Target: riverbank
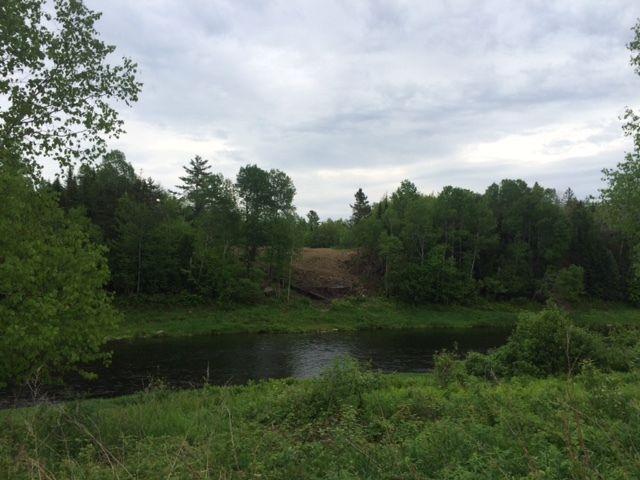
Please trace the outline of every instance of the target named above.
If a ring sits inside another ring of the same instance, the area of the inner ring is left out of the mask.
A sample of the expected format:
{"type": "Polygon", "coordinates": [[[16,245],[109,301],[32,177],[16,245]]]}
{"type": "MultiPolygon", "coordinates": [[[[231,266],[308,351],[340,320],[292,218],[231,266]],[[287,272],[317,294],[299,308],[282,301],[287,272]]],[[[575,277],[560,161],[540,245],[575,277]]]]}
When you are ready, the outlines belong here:
{"type": "MultiPolygon", "coordinates": [[[[520,313],[539,310],[542,306],[535,304],[488,303],[478,306],[408,306],[380,298],[335,300],[330,304],[319,304],[296,298],[290,305],[274,300],[264,304],[225,309],[214,306],[185,306],[167,304],[141,305],[121,304],[120,309],[125,317],[111,338],[130,338],[144,336],[164,335],[177,336],[205,334],[242,333],[299,333],[385,329],[461,328],[486,327],[508,328],[514,325],[520,313]]],[[[591,326],[614,324],[629,325],[640,325],[640,309],[618,304],[601,304],[586,305],[574,310],[571,315],[576,323],[591,326]]]]}
{"type": "Polygon", "coordinates": [[[494,383],[466,375],[448,381],[437,374],[407,375],[379,375],[347,367],[330,370],[322,379],[302,381],[276,380],[239,387],[209,387],[198,390],[174,392],[161,389],[111,400],[94,400],[0,412],[0,477],[15,479],[40,478],[266,478],[279,479],[302,478],[448,478],[632,478],[638,470],[637,433],[640,429],[640,379],[638,373],[602,374],[591,370],[572,379],[556,378],[539,379],[521,378],[494,383]]]}

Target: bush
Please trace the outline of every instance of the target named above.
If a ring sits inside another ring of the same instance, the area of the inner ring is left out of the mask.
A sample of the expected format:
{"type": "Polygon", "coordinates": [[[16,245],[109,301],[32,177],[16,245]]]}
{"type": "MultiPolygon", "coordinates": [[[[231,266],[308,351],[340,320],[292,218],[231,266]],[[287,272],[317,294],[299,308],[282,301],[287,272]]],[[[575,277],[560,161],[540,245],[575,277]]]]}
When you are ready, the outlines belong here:
{"type": "Polygon", "coordinates": [[[565,314],[554,306],[539,313],[522,315],[519,320],[515,330],[505,345],[490,354],[469,353],[465,361],[465,370],[470,374],[487,378],[498,376],[522,375],[543,376],[559,374],[574,374],[579,372],[584,364],[588,363],[598,368],[624,371],[634,367],[637,361],[640,350],[636,335],[620,332],[613,332],[608,336],[586,330],[571,323],[565,314]]]}
{"type": "Polygon", "coordinates": [[[541,376],[563,373],[574,373],[579,370],[582,361],[590,360],[599,366],[606,366],[606,349],[602,336],[571,324],[566,315],[557,308],[550,308],[536,314],[526,314],[521,316],[514,332],[506,344],[495,352],[495,358],[499,369],[511,374],[526,374],[541,376]]]}
{"type": "Polygon", "coordinates": [[[390,280],[391,287],[391,293],[406,302],[414,304],[435,303],[451,304],[456,303],[467,303],[473,300],[476,295],[475,281],[466,274],[460,271],[452,263],[439,260],[422,265],[408,264],[392,272],[390,280]]]}
{"type": "Polygon", "coordinates": [[[226,295],[224,298],[232,303],[243,304],[255,304],[259,303],[265,298],[258,282],[252,280],[247,278],[240,278],[231,281],[226,290],[226,295]]]}
{"type": "Polygon", "coordinates": [[[465,371],[464,363],[457,359],[454,353],[446,351],[438,352],[434,357],[434,374],[439,383],[443,386],[445,386],[453,382],[464,383],[465,371]]]}
{"type": "Polygon", "coordinates": [[[308,392],[308,397],[301,400],[310,408],[311,415],[336,413],[346,405],[360,406],[363,394],[379,385],[378,376],[362,367],[359,362],[351,357],[339,357],[323,372],[318,380],[312,383],[312,387],[308,392]]]}
{"type": "Polygon", "coordinates": [[[471,375],[488,379],[494,379],[496,375],[497,367],[494,356],[484,354],[477,352],[469,352],[466,357],[464,363],[466,372],[471,375]]]}

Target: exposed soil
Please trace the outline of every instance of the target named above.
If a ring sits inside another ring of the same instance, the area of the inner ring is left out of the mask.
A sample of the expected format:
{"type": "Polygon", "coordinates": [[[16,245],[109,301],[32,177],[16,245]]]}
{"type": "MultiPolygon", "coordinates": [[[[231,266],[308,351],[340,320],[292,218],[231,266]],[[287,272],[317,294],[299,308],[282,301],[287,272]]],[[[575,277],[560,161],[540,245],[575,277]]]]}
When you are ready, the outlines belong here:
{"type": "Polygon", "coordinates": [[[323,248],[304,248],[299,258],[295,261],[292,276],[292,284],[298,291],[320,299],[330,299],[350,295],[358,294],[363,292],[362,284],[353,270],[353,260],[357,254],[355,250],[323,248]]]}

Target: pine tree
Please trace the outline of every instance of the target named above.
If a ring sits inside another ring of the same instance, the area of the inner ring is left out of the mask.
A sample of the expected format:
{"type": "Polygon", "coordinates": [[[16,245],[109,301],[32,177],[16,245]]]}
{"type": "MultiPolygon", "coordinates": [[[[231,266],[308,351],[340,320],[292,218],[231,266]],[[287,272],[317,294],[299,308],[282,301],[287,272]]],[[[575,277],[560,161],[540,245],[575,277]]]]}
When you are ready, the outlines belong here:
{"type": "Polygon", "coordinates": [[[351,222],[355,225],[363,219],[370,215],[371,211],[371,207],[367,197],[360,187],[355,194],[355,203],[351,205],[352,211],[351,222]]]}
{"type": "Polygon", "coordinates": [[[189,165],[184,167],[186,175],[179,178],[183,183],[177,187],[182,191],[182,195],[192,207],[194,217],[198,217],[202,213],[211,194],[211,190],[213,185],[214,175],[209,172],[210,168],[209,161],[197,155],[194,159],[190,160],[189,165]]]}

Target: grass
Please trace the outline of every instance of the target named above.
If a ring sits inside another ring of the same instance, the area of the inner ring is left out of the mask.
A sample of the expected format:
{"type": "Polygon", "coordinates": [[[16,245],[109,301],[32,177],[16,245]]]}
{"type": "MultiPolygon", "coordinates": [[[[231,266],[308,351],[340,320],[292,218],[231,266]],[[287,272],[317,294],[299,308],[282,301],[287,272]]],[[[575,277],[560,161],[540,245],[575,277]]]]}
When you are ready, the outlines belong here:
{"type": "Polygon", "coordinates": [[[137,307],[123,307],[124,319],[115,337],[129,337],[155,335],[186,335],[212,333],[237,333],[244,332],[259,333],[263,332],[278,333],[322,332],[340,330],[346,331],[400,328],[511,326],[517,318],[518,309],[505,306],[492,308],[450,307],[414,307],[403,306],[381,299],[375,298],[363,300],[336,300],[330,305],[319,305],[298,299],[290,305],[275,301],[261,305],[236,307],[232,309],[223,309],[211,306],[137,307]]]}
{"type": "MultiPolygon", "coordinates": [[[[181,335],[236,333],[292,333],[383,329],[447,327],[452,328],[487,327],[509,327],[515,324],[519,313],[538,310],[540,306],[536,304],[519,305],[500,303],[469,307],[459,306],[424,306],[414,307],[399,304],[380,298],[336,300],[330,305],[317,305],[303,299],[297,299],[289,305],[276,301],[254,306],[243,306],[227,309],[211,306],[186,306],[161,304],[153,306],[120,306],[125,318],[113,336],[117,338],[129,338],[139,336],[166,335],[176,336],[181,335]]],[[[613,324],[640,325],[640,309],[616,304],[598,304],[591,306],[583,306],[572,313],[575,323],[589,326],[613,324]]]]}
{"type": "Polygon", "coordinates": [[[93,400],[0,412],[0,479],[104,479],[108,478],[279,479],[484,479],[509,478],[550,479],[631,479],[640,471],[640,377],[638,373],[604,374],[592,370],[571,379],[555,378],[540,379],[522,378],[493,383],[467,376],[445,384],[435,375],[381,375],[364,372],[347,364],[333,368],[320,379],[304,381],[284,380],[270,381],[239,387],[209,387],[201,390],[173,392],[160,390],[109,400],[93,400]]]}

